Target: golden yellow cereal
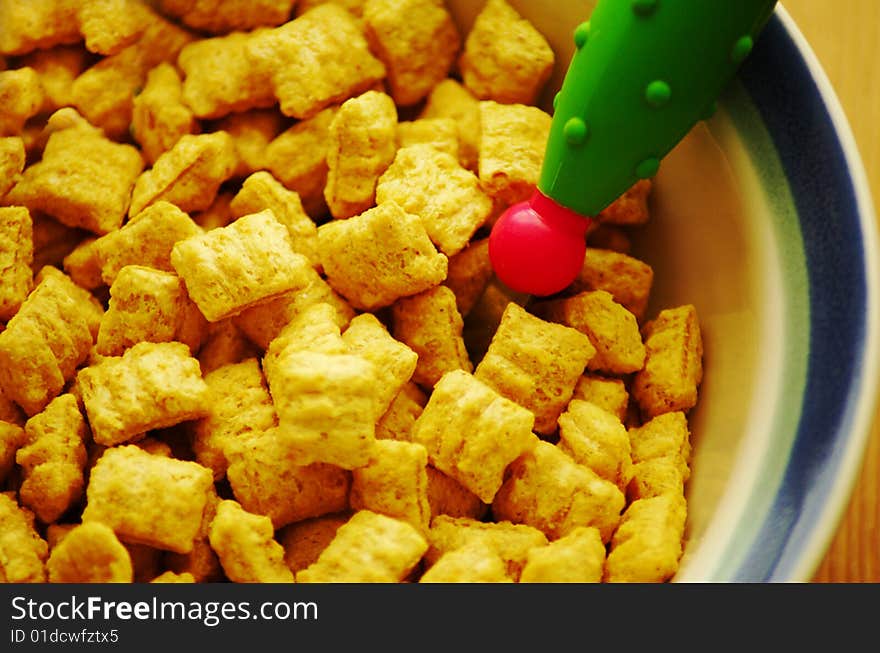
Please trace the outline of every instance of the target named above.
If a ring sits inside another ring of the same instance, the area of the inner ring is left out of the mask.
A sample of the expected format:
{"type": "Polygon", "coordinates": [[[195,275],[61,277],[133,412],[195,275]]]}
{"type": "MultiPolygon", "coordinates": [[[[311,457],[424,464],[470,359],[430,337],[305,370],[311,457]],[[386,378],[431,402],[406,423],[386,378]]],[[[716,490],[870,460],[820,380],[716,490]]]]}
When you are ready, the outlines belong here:
{"type": "Polygon", "coordinates": [[[448,287],[440,285],[413,296],[400,299],[392,305],[392,330],[394,337],[407,345],[419,356],[412,377],[415,382],[426,388],[432,388],[445,373],[455,370],[462,370],[469,373],[474,370],[462,337],[463,321],[457,309],[455,295],[448,287]]]}
{"type": "Polygon", "coordinates": [[[276,370],[282,371],[286,357],[294,353],[305,351],[326,354],[347,354],[352,353],[342,337],[336,314],[332,306],[322,301],[306,308],[289,322],[270,343],[263,358],[263,367],[267,375],[272,376],[276,370]]]}
{"type": "Polygon", "coordinates": [[[363,16],[366,34],[373,50],[384,64],[387,71],[387,81],[391,95],[399,106],[410,106],[416,104],[426,97],[433,87],[450,73],[461,46],[461,39],[457,28],[443,0],[367,0],[364,5],[363,16]]]}
{"type": "Polygon", "coordinates": [[[295,12],[297,16],[319,5],[331,2],[341,6],[347,10],[353,15],[358,18],[362,17],[364,8],[367,0],[298,0],[295,7],[295,12]]]}
{"type": "Polygon", "coordinates": [[[0,71],[0,106],[4,107],[0,115],[0,136],[12,136],[21,134],[23,128],[28,119],[36,115],[43,106],[44,98],[44,93],[38,73],[33,68],[25,66],[20,68],[0,71]]]}
{"type": "Polygon", "coordinates": [[[483,518],[488,510],[488,505],[453,478],[433,467],[428,464],[427,468],[428,482],[428,501],[430,506],[432,518],[442,514],[454,517],[467,517],[478,520],[483,518]]]}
{"type": "Polygon", "coordinates": [[[28,209],[24,207],[0,207],[0,321],[7,321],[15,315],[32,288],[33,274],[31,266],[33,261],[33,223],[28,209]]]}
{"type": "Polygon", "coordinates": [[[488,219],[493,209],[492,200],[481,190],[479,181],[475,175],[461,166],[455,157],[424,144],[409,146],[398,151],[392,164],[380,178],[376,191],[376,199],[380,204],[387,201],[394,201],[406,211],[420,217],[431,240],[446,256],[454,256],[466,246],[474,234],[488,219]]]}
{"type": "Polygon", "coordinates": [[[419,218],[406,212],[396,202],[385,202],[351,219],[334,221],[320,226],[318,232],[321,261],[329,284],[357,309],[372,310],[387,306],[402,297],[416,294],[439,284],[446,276],[448,259],[436,250],[419,218]]]}
{"type": "Polygon", "coordinates": [[[657,458],[645,460],[634,464],[632,477],[626,491],[627,497],[629,501],[649,498],[665,494],[674,494],[683,495],[685,485],[687,478],[678,460],[671,455],[657,458]]]}
{"type": "Polygon", "coordinates": [[[631,253],[632,247],[632,242],[628,230],[623,227],[619,227],[609,224],[603,224],[594,222],[589,225],[587,233],[587,247],[605,249],[625,254],[631,253]]]}
{"type": "Polygon", "coordinates": [[[21,58],[22,65],[33,69],[38,73],[44,93],[44,100],[41,109],[41,113],[51,113],[61,108],[72,104],[72,85],[74,81],[87,67],[90,61],[89,53],[84,47],[77,45],[70,45],[36,50],[21,58]]]}
{"type": "Polygon", "coordinates": [[[527,583],[599,583],[602,579],[606,553],[606,548],[596,527],[577,527],[567,535],[552,542],[547,546],[531,550],[520,577],[520,582],[527,583]]]}
{"type": "Polygon", "coordinates": [[[194,575],[188,572],[178,573],[171,571],[165,571],[150,581],[152,583],[195,583],[196,581],[194,575]]]}
{"type": "Polygon", "coordinates": [[[179,574],[189,574],[198,582],[215,582],[225,580],[223,569],[217,556],[211,546],[209,538],[211,525],[215,516],[220,499],[213,484],[208,487],[208,499],[202,514],[201,522],[194,540],[192,548],[188,553],[178,553],[164,550],[163,561],[170,571],[179,574]]]}
{"type": "Polygon", "coordinates": [[[605,290],[613,296],[615,301],[631,311],[640,323],[644,317],[653,283],[653,269],[645,262],[623,253],[588,247],[585,254],[585,260],[581,271],[569,290],[574,293],[590,290],[605,290]]]}
{"type": "Polygon", "coordinates": [[[529,313],[519,305],[512,302],[506,305],[501,321],[485,355],[476,367],[475,376],[505,397],[520,404],[535,414],[535,431],[544,435],[555,431],[558,417],[571,398],[575,385],[596,351],[587,336],[573,328],[543,320],[529,313]]]}
{"type": "Polygon", "coordinates": [[[47,577],[45,565],[49,552],[47,543],[36,530],[34,524],[34,516],[32,512],[18,505],[13,492],[0,493],[0,583],[38,583],[45,582],[47,577]]]}
{"type": "Polygon", "coordinates": [[[535,446],[537,439],[532,432],[534,416],[530,411],[503,397],[469,373],[459,370],[446,373],[435,386],[426,406],[413,427],[412,440],[427,447],[430,464],[455,479],[485,502],[490,503],[501,486],[508,465],[535,446]]]}
{"type": "Polygon", "coordinates": [[[478,541],[442,554],[430,568],[419,579],[419,583],[512,583],[513,579],[507,574],[507,565],[497,552],[484,542],[478,541]]]}
{"type": "Polygon", "coordinates": [[[128,551],[120,542],[113,530],[103,523],[92,522],[74,526],[52,550],[47,562],[48,580],[53,583],[130,583],[134,580],[132,562],[128,551]]]}
{"type": "Polygon", "coordinates": [[[492,504],[493,515],[497,519],[530,525],[543,531],[551,541],[564,536],[579,526],[594,526],[599,529],[603,542],[608,542],[618,524],[625,505],[625,495],[615,484],[604,479],[587,467],[577,463],[561,449],[545,441],[539,441],[532,450],[521,456],[511,466],[510,471],[492,504]]]}
{"type": "Polygon", "coordinates": [[[76,376],[95,442],[110,446],[136,439],[146,431],[170,426],[205,416],[207,412],[208,389],[201,375],[199,364],[185,344],[177,342],[152,343],[141,342],[131,346],[121,357],[106,357],[99,363],[82,369],[76,376]]]}
{"type": "Polygon", "coordinates": [[[494,100],[501,103],[512,104],[516,103],[534,104],[552,72],[555,59],[553,50],[543,35],[504,0],[488,0],[476,19],[467,37],[459,63],[464,85],[481,100],[494,100]]]}
{"type": "Polygon", "coordinates": [[[334,538],[340,526],[346,523],[351,515],[347,513],[338,513],[304,520],[288,525],[279,531],[278,538],[285,551],[285,561],[288,566],[295,574],[309,566],[317,560],[321,553],[334,538]]]}
{"type": "Polygon", "coordinates": [[[163,12],[181,19],[184,24],[194,29],[211,33],[223,33],[239,30],[245,31],[264,26],[277,26],[288,20],[296,0],[159,0],[158,6],[163,12]]]}
{"type": "Polygon", "coordinates": [[[232,113],[218,120],[215,125],[216,129],[226,131],[233,139],[238,156],[238,166],[233,174],[234,178],[243,178],[265,168],[265,151],[269,143],[273,141],[283,130],[288,121],[275,107],[262,109],[254,109],[247,111],[232,113]]]}
{"type": "Polygon", "coordinates": [[[26,420],[25,416],[20,408],[8,397],[4,393],[2,389],[2,385],[0,385],[0,421],[20,426],[23,426],[26,420]]]}
{"type": "Polygon", "coordinates": [[[637,182],[622,195],[595,216],[596,221],[602,224],[623,225],[638,225],[646,223],[650,217],[650,213],[648,205],[648,199],[653,187],[652,179],[644,179],[637,182]]]}
{"type": "Polygon", "coordinates": [[[686,482],[690,476],[691,447],[689,426],[685,414],[680,411],[659,414],[642,425],[629,429],[633,466],[633,477],[628,489],[630,496],[634,498],[645,498],[669,492],[682,494],[686,482]]]}
{"type": "Polygon", "coordinates": [[[434,118],[420,118],[412,120],[406,120],[398,122],[396,134],[397,149],[419,144],[429,145],[440,151],[453,156],[456,160],[460,160],[460,149],[458,127],[456,123],[452,118],[442,117],[434,118]]]}
{"type": "Polygon", "coordinates": [[[650,418],[665,412],[687,411],[697,404],[698,389],[702,379],[702,366],[703,346],[699,321],[695,307],[689,304],[662,310],[655,318],[643,327],[642,332],[646,349],[645,367],[635,375],[631,392],[637,401],[644,417],[650,418]]]}
{"type": "Polygon", "coordinates": [[[478,176],[485,191],[498,202],[509,205],[529,199],[536,187],[543,162],[552,117],[538,107],[521,104],[503,104],[492,101],[482,101],[479,105],[481,125],[479,152],[478,176]],[[516,139],[509,138],[512,133],[518,134],[516,139]]]}
{"type": "Polygon", "coordinates": [[[626,420],[629,402],[629,394],[624,379],[609,377],[591,373],[585,373],[578,380],[572,395],[572,400],[578,399],[590,402],[614,415],[622,422],[626,420]]]}
{"type": "Polygon", "coordinates": [[[20,179],[25,166],[26,156],[24,142],[21,137],[15,136],[9,137],[0,137],[0,200],[20,179]]]}
{"type": "Polygon", "coordinates": [[[480,136],[480,104],[478,99],[458,81],[452,78],[448,78],[439,82],[431,91],[420,114],[421,119],[445,118],[453,120],[457,126],[460,147],[459,159],[463,167],[475,171],[477,167],[480,136]]]}
{"type": "Polygon", "coordinates": [[[334,538],[314,563],[296,574],[296,582],[311,583],[338,583],[361,582],[385,583],[402,581],[417,564],[428,547],[428,543],[416,528],[406,522],[366,510],[357,511],[344,525],[339,527],[334,538]]]}
{"type": "Polygon", "coordinates": [[[412,429],[416,419],[421,413],[427,402],[427,394],[414,382],[408,381],[395,396],[388,408],[376,423],[376,438],[410,441],[412,429]]]}
{"type": "Polygon", "coordinates": [[[230,205],[236,194],[231,190],[225,190],[222,185],[211,205],[211,206],[204,210],[193,213],[193,221],[206,231],[216,228],[226,226],[234,220],[230,205]]]}
{"type": "Polygon", "coordinates": [[[53,523],[81,498],[85,486],[83,472],[87,456],[85,442],[88,435],[88,428],[74,396],[69,393],[57,397],[40,413],[30,418],[25,425],[27,440],[17,453],[16,462],[22,468],[24,480],[19,490],[21,504],[32,510],[42,523],[53,523]]]}
{"type": "Polygon", "coordinates": [[[307,271],[312,269],[311,263],[303,256],[293,251],[288,231],[274,216],[269,209],[239,218],[226,227],[215,229],[175,243],[171,253],[171,262],[178,275],[185,281],[188,293],[207,319],[212,322],[236,315],[248,308],[270,301],[291,290],[306,287],[308,282],[307,271]]]}
{"type": "Polygon", "coordinates": [[[118,52],[139,39],[147,27],[151,18],[151,12],[146,11],[142,2],[138,0],[83,0],[77,8],[77,23],[87,49],[92,52],[104,55],[110,55],[118,52]]]}
{"type": "Polygon", "coordinates": [[[624,492],[630,479],[632,463],[630,449],[630,437],[625,427],[619,418],[593,403],[573,398],[559,418],[559,446],[578,463],[589,468],[601,477],[613,483],[624,492]]]}
{"type": "Polygon", "coordinates": [[[204,376],[224,365],[238,363],[252,357],[257,357],[261,353],[258,349],[236,325],[231,318],[208,324],[197,356],[204,376]]]}
{"type": "Polygon", "coordinates": [[[444,284],[455,293],[457,309],[463,318],[467,317],[485,291],[494,273],[488,253],[488,238],[482,238],[478,240],[472,240],[461,252],[449,258],[448,273],[444,284]]]}
{"type": "Polygon", "coordinates": [[[63,4],[55,0],[34,0],[25,3],[18,0],[0,0],[0,23],[4,28],[0,33],[0,54],[9,55],[23,54],[35,49],[49,47],[61,43],[71,43],[79,40],[80,35],[76,21],[76,6],[72,3],[63,4]]]}
{"type": "Polygon", "coordinates": [[[61,266],[65,273],[78,285],[88,290],[96,290],[105,285],[101,273],[101,263],[96,244],[98,237],[90,236],[78,242],[75,246],[67,255],[63,257],[61,266]]]}
{"type": "Polygon", "coordinates": [[[134,97],[132,113],[132,136],[139,145],[146,161],[152,166],[162,154],[171,149],[183,135],[198,133],[200,128],[191,110],[182,102],[182,80],[177,70],[170,62],[163,62],[148,72],[144,89],[134,97]]]}
{"type": "Polygon", "coordinates": [[[148,545],[161,549],[181,553],[190,552],[201,525],[202,515],[208,501],[208,494],[213,484],[210,470],[193,462],[152,455],[132,444],[109,448],[103,453],[91,471],[87,492],[87,503],[82,516],[83,523],[100,522],[110,526],[122,542],[148,545]]]}
{"type": "Polygon", "coordinates": [[[7,477],[14,467],[16,463],[16,452],[27,442],[27,437],[23,428],[17,424],[0,419],[0,487],[3,487],[7,477]]]}

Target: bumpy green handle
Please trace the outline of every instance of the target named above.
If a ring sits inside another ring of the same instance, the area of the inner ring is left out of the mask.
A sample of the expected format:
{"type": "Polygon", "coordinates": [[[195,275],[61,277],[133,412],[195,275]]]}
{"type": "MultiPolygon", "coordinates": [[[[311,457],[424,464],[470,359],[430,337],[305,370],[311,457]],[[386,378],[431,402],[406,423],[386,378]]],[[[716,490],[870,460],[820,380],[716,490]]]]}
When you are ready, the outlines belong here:
{"type": "Polygon", "coordinates": [[[576,27],[574,38],[577,49],[554,105],[554,116],[538,190],[565,207],[585,216],[595,215],[639,180],[655,176],[661,160],[698,121],[712,115],[716,98],[751,51],[754,41],[774,10],[776,0],[599,0],[588,22],[576,27]]]}

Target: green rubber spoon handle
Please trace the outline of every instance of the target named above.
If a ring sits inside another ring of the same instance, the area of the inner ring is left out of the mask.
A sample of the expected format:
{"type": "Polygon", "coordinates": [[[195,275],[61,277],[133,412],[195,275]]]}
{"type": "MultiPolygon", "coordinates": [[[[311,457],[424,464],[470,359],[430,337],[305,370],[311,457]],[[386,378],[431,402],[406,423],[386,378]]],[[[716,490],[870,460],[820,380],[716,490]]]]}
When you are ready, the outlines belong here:
{"type": "Polygon", "coordinates": [[[698,121],[713,114],[715,101],[751,51],[756,38],[772,14],[777,0],[599,0],[588,21],[575,28],[575,51],[561,89],[554,102],[554,113],[538,190],[562,206],[584,216],[594,216],[639,180],[655,176],[662,159],[698,121]]]}

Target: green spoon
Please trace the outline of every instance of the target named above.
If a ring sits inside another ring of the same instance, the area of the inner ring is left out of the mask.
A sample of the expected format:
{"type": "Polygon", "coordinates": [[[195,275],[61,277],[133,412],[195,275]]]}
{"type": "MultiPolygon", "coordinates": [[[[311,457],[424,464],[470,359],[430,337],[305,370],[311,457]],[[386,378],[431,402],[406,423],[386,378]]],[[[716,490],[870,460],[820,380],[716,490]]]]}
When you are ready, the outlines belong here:
{"type": "Polygon", "coordinates": [[[514,291],[546,296],[565,289],[581,271],[585,249],[585,234],[591,219],[639,180],[654,177],[665,155],[701,120],[712,115],[717,98],[752,50],[755,40],[772,14],[777,0],[599,0],[589,19],[574,30],[576,50],[561,88],[554,101],[554,114],[539,183],[531,200],[510,207],[497,221],[490,236],[489,252],[497,277],[514,291]]]}

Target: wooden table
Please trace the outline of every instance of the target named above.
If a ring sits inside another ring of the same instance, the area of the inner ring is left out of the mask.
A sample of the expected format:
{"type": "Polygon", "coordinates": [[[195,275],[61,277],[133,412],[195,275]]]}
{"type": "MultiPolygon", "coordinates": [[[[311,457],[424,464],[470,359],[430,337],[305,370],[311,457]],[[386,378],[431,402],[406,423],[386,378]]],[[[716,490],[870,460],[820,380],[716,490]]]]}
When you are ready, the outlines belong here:
{"type": "MultiPolygon", "coordinates": [[[[880,214],[880,0],[780,0],[784,7],[794,19],[812,46],[836,91],[850,122],[865,165],[876,205],[880,214]]],[[[827,553],[814,578],[815,582],[880,582],[880,413],[878,413],[863,463],[862,471],[853,492],[848,509],[827,553]]]]}

